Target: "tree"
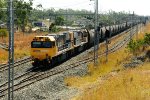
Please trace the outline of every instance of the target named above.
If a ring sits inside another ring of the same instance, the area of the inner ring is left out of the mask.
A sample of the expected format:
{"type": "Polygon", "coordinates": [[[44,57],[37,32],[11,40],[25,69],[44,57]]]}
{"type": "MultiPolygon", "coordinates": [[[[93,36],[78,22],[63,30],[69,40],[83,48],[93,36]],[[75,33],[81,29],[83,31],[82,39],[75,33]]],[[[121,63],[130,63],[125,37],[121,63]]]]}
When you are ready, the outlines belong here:
{"type": "Polygon", "coordinates": [[[42,4],[38,4],[36,7],[40,9],[44,9],[43,8],[42,4]]]}
{"type": "Polygon", "coordinates": [[[42,5],[43,4],[38,4],[36,7],[36,9],[40,10],[42,13],[39,14],[42,15],[42,19],[44,19],[44,15],[45,15],[44,9],[42,5]]]}
{"type": "Polygon", "coordinates": [[[58,25],[63,25],[64,23],[64,18],[62,16],[58,16],[57,18],[56,16],[55,24],[58,25]]]}
{"type": "Polygon", "coordinates": [[[3,38],[8,36],[8,33],[6,29],[0,29],[0,38],[1,36],[3,41],[3,38]]]}
{"type": "Polygon", "coordinates": [[[29,2],[25,2],[24,0],[17,0],[14,5],[15,9],[15,15],[16,19],[15,17],[15,23],[17,26],[17,27],[21,28],[22,32],[26,31],[25,30],[25,27],[27,24],[29,20],[29,15],[31,14],[32,6],[31,8],[32,4],[32,0],[29,0],[29,2]]]}
{"type": "Polygon", "coordinates": [[[6,1],[4,0],[0,0],[0,21],[4,16],[5,18],[5,14],[6,15],[4,10],[2,9],[6,7],[6,1]]]}
{"type": "Polygon", "coordinates": [[[144,37],[144,41],[145,45],[150,45],[150,33],[146,33],[144,37]]]}

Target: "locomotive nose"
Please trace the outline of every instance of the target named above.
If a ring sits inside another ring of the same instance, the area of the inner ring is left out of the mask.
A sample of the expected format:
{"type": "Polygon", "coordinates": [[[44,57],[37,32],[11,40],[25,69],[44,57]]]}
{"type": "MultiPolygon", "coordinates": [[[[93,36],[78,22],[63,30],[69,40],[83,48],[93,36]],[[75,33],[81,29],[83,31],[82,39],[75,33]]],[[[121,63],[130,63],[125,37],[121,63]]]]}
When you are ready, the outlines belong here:
{"type": "Polygon", "coordinates": [[[48,50],[32,50],[32,54],[33,58],[35,58],[41,61],[44,59],[49,57],[48,52],[48,50]]]}

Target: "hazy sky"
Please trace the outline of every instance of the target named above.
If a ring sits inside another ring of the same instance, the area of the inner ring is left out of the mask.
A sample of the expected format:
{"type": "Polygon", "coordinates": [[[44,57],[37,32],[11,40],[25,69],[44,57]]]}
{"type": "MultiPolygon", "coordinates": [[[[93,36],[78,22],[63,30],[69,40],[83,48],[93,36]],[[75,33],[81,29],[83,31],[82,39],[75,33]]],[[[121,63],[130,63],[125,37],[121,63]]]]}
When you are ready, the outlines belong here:
{"type": "MultiPolygon", "coordinates": [[[[119,12],[117,11],[133,12],[133,10],[136,14],[143,15],[150,15],[150,0],[98,0],[99,4],[99,12],[102,12],[111,10],[115,11],[119,12]]],[[[65,8],[78,9],[84,9],[94,11],[94,2],[93,0],[89,1],[91,0],[34,0],[33,2],[34,7],[36,7],[36,5],[41,4],[42,4],[43,8],[52,8],[52,7],[56,9],[60,8],[67,9],[65,8]]],[[[29,0],[24,0],[27,1],[29,0]]]]}

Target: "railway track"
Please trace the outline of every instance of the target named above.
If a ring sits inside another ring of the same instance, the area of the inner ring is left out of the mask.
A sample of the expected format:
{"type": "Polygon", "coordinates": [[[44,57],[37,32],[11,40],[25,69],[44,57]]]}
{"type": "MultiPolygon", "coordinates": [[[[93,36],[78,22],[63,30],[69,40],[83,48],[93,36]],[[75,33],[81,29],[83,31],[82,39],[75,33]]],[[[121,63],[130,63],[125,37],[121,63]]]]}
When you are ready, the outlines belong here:
{"type": "Polygon", "coordinates": [[[1,43],[0,41],[0,48],[1,48],[8,51],[9,47],[6,43],[1,43]]]}
{"type": "MultiPolygon", "coordinates": [[[[14,62],[14,68],[20,65],[27,63],[31,61],[31,57],[27,56],[28,57],[24,57],[23,59],[18,60],[14,62]]],[[[0,73],[6,70],[8,70],[8,65],[10,64],[1,64],[0,67],[0,73]]]]}
{"type": "MultiPolygon", "coordinates": [[[[94,60],[93,56],[91,57],[90,57],[80,60],[68,65],[56,67],[50,70],[43,72],[38,73],[40,72],[31,73],[31,71],[34,69],[32,69],[29,71],[19,76],[14,79],[15,81],[19,79],[21,79],[16,83],[15,83],[14,87],[14,91],[17,91],[24,88],[25,87],[26,87],[41,80],[45,79],[49,77],[57,74],[63,72],[72,68],[78,67],[78,66],[89,62],[94,60]]],[[[117,43],[112,47],[109,50],[108,48],[108,53],[112,53],[116,51],[129,41],[130,37],[130,35],[129,35],[126,37],[121,41],[117,43]]],[[[1,90],[0,88],[0,98],[1,98],[8,94],[7,92],[8,88],[6,86],[8,82],[5,83],[0,86],[1,90]]],[[[104,52],[100,54],[99,53],[98,58],[104,56],[106,52],[104,52]]],[[[133,33],[132,36],[134,35],[133,33]]],[[[135,31],[134,32],[135,34],[135,31]]]]}

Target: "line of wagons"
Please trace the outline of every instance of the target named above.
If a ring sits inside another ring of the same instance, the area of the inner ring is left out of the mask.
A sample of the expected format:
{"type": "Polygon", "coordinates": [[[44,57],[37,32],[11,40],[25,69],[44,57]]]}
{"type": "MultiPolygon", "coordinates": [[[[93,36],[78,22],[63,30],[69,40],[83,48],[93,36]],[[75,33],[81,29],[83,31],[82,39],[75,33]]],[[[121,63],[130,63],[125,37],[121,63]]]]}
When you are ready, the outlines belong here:
{"type": "MultiPolygon", "coordinates": [[[[94,36],[95,32],[92,30],[83,29],[79,30],[72,30],[58,34],[49,34],[42,36],[35,36],[32,41],[31,44],[31,56],[33,61],[32,65],[35,67],[40,66],[38,65],[51,66],[61,62],[83,51],[93,46],[94,44],[94,36]]],[[[110,34],[110,36],[113,36],[122,32],[130,28],[131,27],[131,23],[124,23],[122,24],[109,26],[100,28],[99,36],[100,36],[99,40],[102,41],[105,39],[105,33],[106,29],[109,30],[110,34]]],[[[136,24],[132,24],[132,25],[136,25],[137,23],[136,24]]]]}

